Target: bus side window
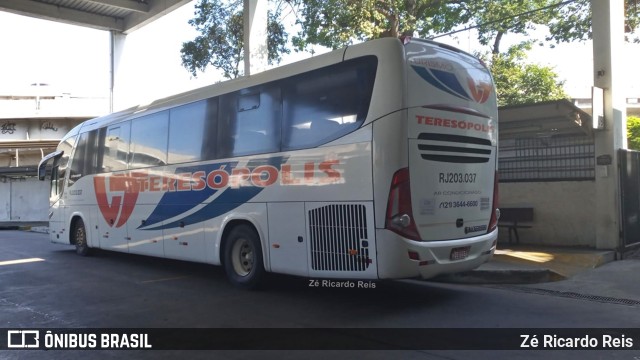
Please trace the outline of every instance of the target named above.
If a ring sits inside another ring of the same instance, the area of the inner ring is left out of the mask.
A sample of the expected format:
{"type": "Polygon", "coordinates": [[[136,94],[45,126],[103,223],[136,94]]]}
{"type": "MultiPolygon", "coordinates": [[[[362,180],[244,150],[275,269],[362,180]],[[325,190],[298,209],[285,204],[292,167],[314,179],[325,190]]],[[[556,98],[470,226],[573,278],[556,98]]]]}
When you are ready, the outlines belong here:
{"type": "MultiPolygon", "coordinates": [[[[50,197],[52,201],[55,201],[62,193],[64,189],[64,184],[70,157],[75,143],[75,137],[69,137],[63,142],[59,144],[58,150],[62,150],[63,154],[56,164],[57,172],[55,176],[55,183],[52,179],[51,195],[50,197]],[[54,182],[58,189],[53,189],[54,182]]],[[[52,177],[54,176],[52,172],[52,177]]]]}
{"type": "Polygon", "coordinates": [[[131,141],[129,150],[131,154],[129,168],[136,168],[167,165],[168,124],[169,114],[167,110],[161,112],[145,116],[132,120],[131,127],[131,141]]]}
{"type": "Polygon", "coordinates": [[[71,186],[78,180],[84,176],[98,173],[102,166],[102,153],[104,149],[105,129],[96,129],[80,134],[79,140],[73,155],[70,168],[70,173],[67,186],[71,186]]]}
{"type": "Polygon", "coordinates": [[[50,198],[50,203],[55,202],[59,197],[61,193],[61,188],[62,178],[60,177],[60,173],[58,165],[54,159],[54,163],[52,167],[51,177],[50,198]]]}
{"type": "Polygon", "coordinates": [[[103,154],[102,167],[102,172],[110,172],[123,170],[127,169],[127,162],[129,150],[129,144],[130,122],[127,121],[108,128],[105,143],[105,149],[103,154]]]}
{"type": "Polygon", "coordinates": [[[283,150],[291,150],[309,148],[319,146],[339,138],[360,127],[366,117],[371,99],[377,60],[373,57],[365,57],[330,66],[307,73],[289,78],[283,81],[283,102],[284,108],[283,135],[283,150]]]}
{"type": "Polygon", "coordinates": [[[219,141],[218,154],[220,158],[275,152],[280,151],[280,121],[282,111],[280,89],[273,85],[265,85],[220,96],[219,141]]]}
{"type": "Polygon", "coordinates": [[[170,110],[169,143],[168,162],[172,164],[195,161],[214,159],[216,155],[215,149],[217,126],[218,98],[211,98],[175,108],[170,110]]]}

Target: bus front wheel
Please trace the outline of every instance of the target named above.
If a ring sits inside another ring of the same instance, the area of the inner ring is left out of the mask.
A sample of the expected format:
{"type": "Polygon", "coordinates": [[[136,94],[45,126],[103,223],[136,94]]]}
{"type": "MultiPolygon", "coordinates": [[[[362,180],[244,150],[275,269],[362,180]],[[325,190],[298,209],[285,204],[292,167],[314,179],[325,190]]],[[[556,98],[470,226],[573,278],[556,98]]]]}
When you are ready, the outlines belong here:
{"type": "Polygon", "coordinates": [[[251,227],[243,224],[235,226],[229,233],[226,241],[224,255],[224,267],[228,278],[232,284],[238,287],[248,289],[254,289],[258,287],[264,275],[264,269],[261,244],[258,236],[255,230],[251,227]]]}
{"type": "Polygon", "coordinates": [[[83,220],[78,218],[74,223],[72,234],[77,254],[81,256],[87,256],[90,249],[87,242],[87,235],[83,220]]]}

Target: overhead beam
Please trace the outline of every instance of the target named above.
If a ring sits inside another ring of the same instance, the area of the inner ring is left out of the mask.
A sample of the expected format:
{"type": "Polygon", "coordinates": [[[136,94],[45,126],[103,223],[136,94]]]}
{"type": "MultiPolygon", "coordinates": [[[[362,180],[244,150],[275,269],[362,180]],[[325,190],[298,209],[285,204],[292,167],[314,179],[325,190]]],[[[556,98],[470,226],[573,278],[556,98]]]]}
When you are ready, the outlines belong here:
{"type": "Polygon", "coordinates": [[[51,148],[56,148],[60,141],[58,140],[10,140],[4,141],[0,141],[0,150],[11,149],[28,149],[51,148]]]}
{"type": "Polygon", "coordinates": [[[133,13],[126,17],[124,21],[124,27],[123,32],[128,34],[160,18],[165,15],[190,2],[192,0],[148,0],[149,8],[146,13],[133,13]]]}
{"type": "Polygon", "coordinates": [[[107,30],[124,31],[124,23],[122,19],[94,14],[45,3],[28,0],[4,0],[0,2],[0,9],[9,12],[21,15],[70,24],[84,26],[102,30],[107,30]]]}
{"type": "Polygon", "coordinates": [[[100,5],[105,5],[116,8],[131,11],[143,13],[148,13],[150,10],[150,6],[149,4],[131,0],[82,0],[85,2],[90,3],[94,3],[100,5]]]}

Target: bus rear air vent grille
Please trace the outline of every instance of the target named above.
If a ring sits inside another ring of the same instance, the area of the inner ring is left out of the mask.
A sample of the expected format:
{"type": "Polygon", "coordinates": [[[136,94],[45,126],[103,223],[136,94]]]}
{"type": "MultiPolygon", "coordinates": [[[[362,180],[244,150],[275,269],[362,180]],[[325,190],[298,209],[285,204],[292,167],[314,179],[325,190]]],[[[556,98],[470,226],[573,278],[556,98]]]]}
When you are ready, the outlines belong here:
{"type": "Polygon", "coordinates": [[[371,262],[369,255],[366,212],[364,205],[350,204],[338,204],[334,205],[328,205],[308,211],[309,222],[312,269],[322,271],[365,271],[371,262]]]}
{"type": "Polygon", "coordinates": [[[427,133],[421,133],[417,139],[422,141],[417,145],[422,159],[440,162],[457,163],[487,163],[491,159],[492,147],[491,141],[487,139],[465,136],[445,134],[427,133]]]}

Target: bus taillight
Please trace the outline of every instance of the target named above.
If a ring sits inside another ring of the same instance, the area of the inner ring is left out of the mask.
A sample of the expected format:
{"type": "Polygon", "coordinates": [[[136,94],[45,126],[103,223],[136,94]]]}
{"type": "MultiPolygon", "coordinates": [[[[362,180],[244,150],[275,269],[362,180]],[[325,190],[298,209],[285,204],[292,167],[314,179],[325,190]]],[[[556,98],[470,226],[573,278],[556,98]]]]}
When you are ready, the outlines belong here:
{"type": "Polygon", "coordinates": [[[390,230],[406,238],[414,240],[421,240],[420,236],[417,230],[412,211],[410,184],[409,168],[404,168],[397,171],[394,175],[392,179],[388,200],[386,216],[386,222],[385,227],[390,230]]]}
{"type": "Polygon", "coordinates": [[[492,212],[490,221],[487,233],[489,233],[496,229],[500,215],[500,212],[498,207],[499,193],[498,176],[498,172],[496,171],[494,179],[493,201],[492,208],[492,212]]]}

